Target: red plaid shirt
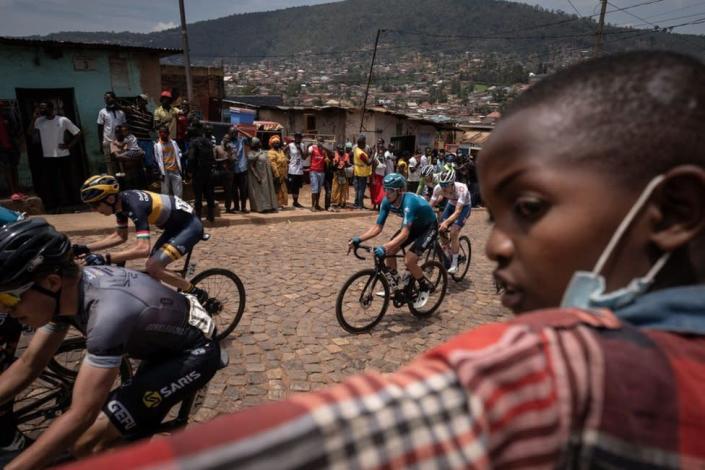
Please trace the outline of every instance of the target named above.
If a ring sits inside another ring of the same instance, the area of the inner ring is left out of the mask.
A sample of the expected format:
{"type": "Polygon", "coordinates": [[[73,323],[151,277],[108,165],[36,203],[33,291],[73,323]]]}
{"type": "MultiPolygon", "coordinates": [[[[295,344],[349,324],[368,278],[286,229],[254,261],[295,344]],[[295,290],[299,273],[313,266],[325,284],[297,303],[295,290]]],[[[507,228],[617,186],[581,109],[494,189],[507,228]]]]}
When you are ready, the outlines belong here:
{"type": "Polygon", "coordinates": [[[555,310],[527,314],[507,323],[485,325],[460,336],[426,354],[402,370],[390,375],[370,374],[356,376],[330,388],[235,413],[173,435],[69,466],[76,469],[115,468],[191,469],[220,468],[256,468],[267,469],[328,467],[345,468],[564,468],[568,467],[623,468],[705,468],[705,337],[639,329],[623,323],[609,311],[593,314],[575,310],[555,310]]]}

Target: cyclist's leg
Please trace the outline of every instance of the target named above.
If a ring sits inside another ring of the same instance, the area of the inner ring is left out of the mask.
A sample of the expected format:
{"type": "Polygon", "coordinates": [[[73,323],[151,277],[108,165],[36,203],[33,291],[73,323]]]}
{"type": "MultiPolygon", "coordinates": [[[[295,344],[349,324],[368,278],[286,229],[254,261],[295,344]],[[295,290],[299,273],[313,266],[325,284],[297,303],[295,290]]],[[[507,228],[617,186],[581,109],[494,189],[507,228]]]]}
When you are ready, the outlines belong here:
{"type": "Polygon", "coordinates": [[[418,260],[427,250],[431,248],[436,239],[438,231],[438,226],[434,221],[433,223],[414,234],[413,243],[410,243],[410,247],[405,256],[405,261],[407,268],[416,281],[423,279],[423,272],[418,264],[418,260]]]}
{"type": "Polygon", "coordinates": [[[116,435],[120,438],[128,437],[132,435],[147,435],[158,430],[160,424],[173,406],[188,397],[207,384],[220,367],[220,345],[216,342],[210,341],[200,346],[184,352],[161,362],[143,364],[132,379],[111,393],[98,420],[79,440],[75,450],[80,453],[88,453],[101,450],[114,444],[116,435]]]}
{"type": "Polygon", "coordinates": [[[169,272],[166,268],[169,264],[179,259],[191,250],[203,238],[203,226],[200,220],[192,216],[188,223],[176,230],[165,230],[155,245],[149,258],[146,265],[147,272],[153,277],[184,291],[189,292],[193,287],[189,281],[179,276],[169,272]]]}
{"type": "Polygon", "coordinates": [[[459,216],[456,220],[451,227],[450,233],[451,239],[451,251],[456,258],[460,250],[459,245],[459,236],[461,230],[464,226],[470,214],[471,210],[471,205],[464,205],[459,216]]]}

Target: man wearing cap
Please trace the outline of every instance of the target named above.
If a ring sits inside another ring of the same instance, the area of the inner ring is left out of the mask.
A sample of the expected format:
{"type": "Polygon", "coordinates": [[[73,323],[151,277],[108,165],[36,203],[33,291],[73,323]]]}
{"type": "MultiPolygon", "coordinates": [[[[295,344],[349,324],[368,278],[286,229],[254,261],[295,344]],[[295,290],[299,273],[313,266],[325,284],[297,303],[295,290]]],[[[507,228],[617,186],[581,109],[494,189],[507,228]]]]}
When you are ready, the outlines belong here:
{"type": "Polygon", "coordinates": [[[162,126],[168,127],[169,133],[172,138],[177,135],[177,120],[180,110],[172,106],[173,99],[171,91],[165,90],[160,94],[160,101],[161,105],[155,109],[153,117],[154,117],[154,128],[157,129],[162,126]]]}
{"type": "Polygon", "coordinates": [[[304,150],[302,143],[302,135],[299,131],[294,134],[294,142],[289,143],[285,150],[289,162],[288,169],[288,176],[287,181],[289,193],[293,196],[293,207],[298,208],[304,208],[298,201],[299,191],[303,184],[303,178],[304,172],[303,168],[304,150]]]}

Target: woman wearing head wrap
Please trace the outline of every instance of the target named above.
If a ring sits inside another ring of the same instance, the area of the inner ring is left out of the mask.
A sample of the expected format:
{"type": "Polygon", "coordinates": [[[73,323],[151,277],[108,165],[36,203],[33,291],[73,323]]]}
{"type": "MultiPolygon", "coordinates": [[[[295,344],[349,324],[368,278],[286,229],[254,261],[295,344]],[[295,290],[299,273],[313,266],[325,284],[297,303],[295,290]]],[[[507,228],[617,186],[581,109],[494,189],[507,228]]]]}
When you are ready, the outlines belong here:
{"type": "Polygon", "coordinates": [[[346,168],[352,165],[350,157],[350,153],[353,147],[352,143],[348,143],[345,150],[341,145],[336,150],[333,162],[333,186],[332,201],[333,207],[345,208],[348,197],[348,192],[349,186],[346,172],[346,168]]]}
{"type": "Polygon", "coordinates": [[[288,160],[282,148],[281,136],[277,135],[273,135],[269,140],[269,145],[270,149],[268,153],[273,176],[274,187],[277,193],[278,203],[280,208],[286,207],[288,203],[288,193],[286,183],[288,168],[288,160]]]}
{"type": "Polygon", "coordinates": [[[253,137],[250,142],[250,150],[247,155],[248,163],[248,194],[250,201],[251,210],[262,213],[269,212],[274,212],[278,207],[272,172],[269,159],[266,152],[261,149],[261,142],[259,138],[253,137]]]}

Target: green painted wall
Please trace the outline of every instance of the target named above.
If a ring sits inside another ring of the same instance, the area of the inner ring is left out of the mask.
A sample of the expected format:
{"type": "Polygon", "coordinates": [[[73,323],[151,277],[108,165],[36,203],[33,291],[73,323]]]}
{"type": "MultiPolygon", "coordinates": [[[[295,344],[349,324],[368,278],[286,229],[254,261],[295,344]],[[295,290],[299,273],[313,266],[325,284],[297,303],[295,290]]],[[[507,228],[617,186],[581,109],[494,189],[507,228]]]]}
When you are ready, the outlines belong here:
{"type": "MultiPolygon", "coordinates": [[[[103,172],[105,168],[102,155],[99,151],[96,121],[99,110],[104,106],[103,96],[106,90],[114,90],[118,96],[133,96],[145,92],[152,94],[160,88],[161,80],[159,74],[159,56],[155,54],[127,52],[89,48],[81,49],[73,47],[47,48],[40,46],[20,46],[0,44],[0,99],[16,100],[16,88],[73,88],[79,122],[83,135],[90,173],[103,172]],[[121,70],[115,67],[116,62],[127,65],[121,70]],[[111,72],[111,58],[113,63],[111,72]]],[[[23,155],[20,168],[21,186],[32,186],[26,155],[23,155]]]]}

